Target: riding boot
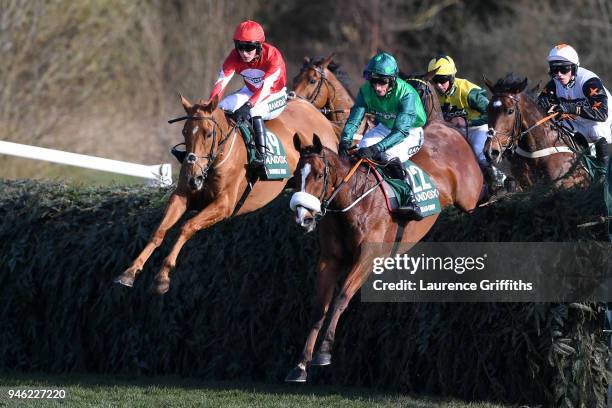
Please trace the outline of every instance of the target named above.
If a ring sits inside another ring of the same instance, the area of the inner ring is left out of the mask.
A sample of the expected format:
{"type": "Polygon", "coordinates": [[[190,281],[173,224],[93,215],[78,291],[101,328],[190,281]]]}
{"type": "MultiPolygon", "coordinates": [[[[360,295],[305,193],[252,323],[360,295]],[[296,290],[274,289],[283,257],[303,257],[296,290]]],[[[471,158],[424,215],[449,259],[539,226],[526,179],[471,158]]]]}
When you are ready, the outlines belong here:
{"type": "Polygon", "coordinates": [[[421,209],[418,205],[413,191],[411,191],[410,197],[408,202],[397,210],[406,215],[409,219],[417,221],[424,219],[421,209]]]}
{"type": "Polygon", "coordinates": [[[596,158],[597,162],[602,168],[598,176],[595,181],[598,182],[603,182],[607,171],[609,160],[608,147],[607,140],[602,137],[595,142],[596,158]]]}
{"type": "Polygon", "coordinates": [[[264,122],[261,116],[252,117],[252,121],[254,133],[254,139],[256,147],[257,153],[255,159],[251,163],[253,170],[263,170],[265,165],[266,152],[266,131],[264,126],[264,122]]]}
{"type": "Polygon", "coordinates": [[[407,177],[407,172],[404,167],[399,158],[395,157],[387,160],[384,165],[385,169],[385,173],[391,178],[403,180],[407,177]]]}

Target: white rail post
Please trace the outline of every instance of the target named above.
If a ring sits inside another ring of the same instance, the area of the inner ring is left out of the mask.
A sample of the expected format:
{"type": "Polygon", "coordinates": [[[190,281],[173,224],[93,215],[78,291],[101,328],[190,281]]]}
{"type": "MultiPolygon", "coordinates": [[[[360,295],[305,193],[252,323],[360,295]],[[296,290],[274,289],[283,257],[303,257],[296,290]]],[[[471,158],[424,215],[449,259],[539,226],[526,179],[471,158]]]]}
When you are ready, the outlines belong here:
{"type": "Polygon", "coordinates": [[[97,170],[121,174],[138,177],[146,179],[147,185],[151,185],[168,186],[172,184],[172,175],[171,164],[167,163],[149,166],[98,157],[66,152],[58,150],[38,147],[10,142],[0,141],[0,154],[5,154],[32,159],[52,162],[97,170]]]}

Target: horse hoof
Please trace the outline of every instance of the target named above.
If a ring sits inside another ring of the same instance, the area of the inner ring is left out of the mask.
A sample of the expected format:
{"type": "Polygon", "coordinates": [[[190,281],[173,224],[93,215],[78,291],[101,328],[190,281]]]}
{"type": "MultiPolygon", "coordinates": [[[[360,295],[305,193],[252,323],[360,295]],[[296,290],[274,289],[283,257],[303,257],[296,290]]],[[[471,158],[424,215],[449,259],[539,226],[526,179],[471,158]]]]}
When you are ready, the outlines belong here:
{"type": "Polygon", "coordinates": [[[305,383],[307,379],[307,372],[303,369],[301,369],[301,368],[297,366],[291,370],[285,379],[285,382],[301,383],[305,383]]]}
{"type": "Polygon", "coordinates": [[[129,287],[133,287],[134,280],[134,276],[126,276],[123,274],[121,274],[114,279],[113,282],[116,283],[129,287]]]}
{"type": "Polygon", "coordinates": [[[159,281],[156,280],[152,288],[153,293],[158,295],[162,295],[168,292],[169,288],[169,280],[159,281]]]}
{"type": "Polygon", "coordinates": [[[311,363],[311,365],[316,366],[324,366],[331,365],[331,353],[316,353],[311,363]]]}

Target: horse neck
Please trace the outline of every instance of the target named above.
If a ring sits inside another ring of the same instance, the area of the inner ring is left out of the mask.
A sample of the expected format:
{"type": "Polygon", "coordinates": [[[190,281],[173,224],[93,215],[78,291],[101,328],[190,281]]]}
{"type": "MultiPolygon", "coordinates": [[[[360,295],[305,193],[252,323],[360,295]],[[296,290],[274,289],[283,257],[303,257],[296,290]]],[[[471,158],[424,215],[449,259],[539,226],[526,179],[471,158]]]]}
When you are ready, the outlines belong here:
{"type": "MultiPolygon", "coordinates": [[[[349,92],[337,78],[329,69],[325,69],[326,78],[328,82],[328,96],[326,104],[326,107],[332,110],[350,110],[354,103],[354,99],[349,92]]],[[[343,117],[346,117],[347,114],[333,112],[331,115],[331,120],[339,120],[343,117]]]]}
{"type": "Polygon", "coordinates": [[[214,167],[220,164],[225,164],[225,161],[231,159],[227,155],[234,154],[239,151],[238,150],[231,139],[237,137],[235,133],[240,131],[237,127],[231,125],[224,111],[219,108],[217,108],[212,114],[213,119],[217,122],[219,126],[216,130],[220,133],[217,136],[217,160],[214,167]],[[227,141],[223,142],[227,135],[228,139],[227,141]],[[219,146],[222,141],[223,145],[219,146]],[[233,132],[233,135],[229,134],[233,132]]]}
{"type": "MultiPolygon", "coordinates": [[[[333,208],[340,209],[346,208],[352,204],[364,193],[375,185],[376,180],[373,174],[362,165],[354,173],[351,178],[347,181],[338,193],[331,204],[333,208]]],[[[338,187],[341,182],[347,174],[351,171],[355,164],[346,160],[341,159],[336,154],[328,155],[328,161],[329,165],[333,170],[330,174],[330,181],[334,187],[338,187]]],[[[359,214],[359,212],[347,212],[347,217],[353,214],[359,214]]],[[[368,198],[373,197],[373,194],[365,199],[361,203],[367,202],[368,198]]]]}
{"type": "Polygon", "coordinates": [[[428,106],[424,107],[427,109],[427,117],[428,121],[438,120],[439,121],[445,121],[442,112],[441,107],[437,93],[431,84],[428,81],[426,86],[427,86],[430,94],[428,106]]]}
{"type": "MultiPolygon", "coordinates": [[[[548,121],[531,130],[519,141],[519,145],[523,148],[529,151],[535,151],[554,146],[558,140],[558,134],[556,130],[551,130],[548,121]]],[[[519,94],[519,99],[518,106],[521,116],[521,133],[532,126],[538,121],[544,117],[540,112],[535,102],[530,99],[524,94],[519,94]]]]}

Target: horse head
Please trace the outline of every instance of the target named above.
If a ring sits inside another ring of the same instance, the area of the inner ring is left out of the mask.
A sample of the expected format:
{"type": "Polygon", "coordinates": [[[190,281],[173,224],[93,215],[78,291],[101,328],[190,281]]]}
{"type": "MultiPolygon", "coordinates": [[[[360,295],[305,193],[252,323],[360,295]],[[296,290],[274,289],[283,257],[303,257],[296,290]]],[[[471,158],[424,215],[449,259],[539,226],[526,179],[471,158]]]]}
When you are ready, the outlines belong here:
{"type": "Polygon", "coordinates": [[[324,201],[333,187],[330,175],[330,165],[329,161],[332,155],[338,157],[330,150],[324,148],[319,137],[315,134],[313,138],[313,145],[309,146],[302,146],[299,135],[295,133],[293,141],[295,149],[300,152],[300,158],[296,167],[294,175],[295,185],[297,192],[293,194],[290,203],[290,209],[296,213],[296,222],[308,232],[313,231],[320,217],[324,216],[325,210],[324,201]]]}
{"type": "Polygon", "coordinates": [[[498,163],[501,159],[506,151],[517,144],[523,127],[523,121],[521,113],[522,105],[522,93],[526,88],[528,80],[510,73],[493,84],[485,78],[485,83],[493,95],[489,102],[487,111],[488,117],[489,136],[485,144],[484,149],[485,155],[488,161],[498,163]]]}
{"type": "Polygon", "coordinates": [[[185,151],[180,174],[193,193],[201,190],[208,175],[214,164],[219,152],[219,146],[222,142],[228,126],[224,112],[217,108],[219,100],[217,96],[208,101],[201,101],[193,104],[181,95],[181,102],[187,116],[179,119],[186,119],[182,132],[185,142],[185,151]]]}
{"type": "Polygon", "coordinates": [[[407,74],[400,71],[399,76],[415,88],[420,97],[426,111],[428,120],[443,120],[442,113],[436,91],[430,81],[435,75],[439,68],[434,69],[436,70],[429,71],[424,74],[420,73],[413,73],[407,74]]]}
{"type": "Polygon", "coordinates": [[[329,80],[331,73],[327,68],[333,61],[334,53],[319,62],[311,60],[309,57],[305,57],[303,64],[299,73],[293,80],[293,91],[297,97],[307,100],[318,108],[323,108],[329,100],[334,98],[334,88],[330,85],[329,80]]]}

